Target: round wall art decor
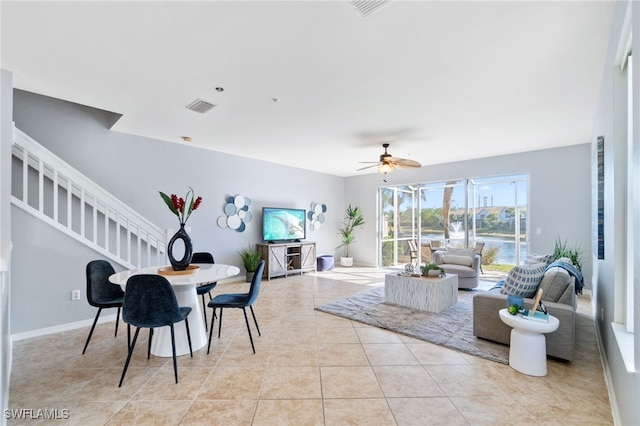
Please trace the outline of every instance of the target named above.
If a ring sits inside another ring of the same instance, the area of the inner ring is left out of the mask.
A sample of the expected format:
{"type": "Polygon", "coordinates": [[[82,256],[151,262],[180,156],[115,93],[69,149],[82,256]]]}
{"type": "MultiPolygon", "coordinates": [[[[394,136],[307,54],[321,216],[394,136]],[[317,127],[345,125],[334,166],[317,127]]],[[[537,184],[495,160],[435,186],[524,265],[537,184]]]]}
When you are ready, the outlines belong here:
{"type": "Polygon", "coordinates": [[[248,197],[240,195],[235,196],[228,196],[225,201],[225,204],[223,208],[224,215],[220,216],[217,221],[218,226],[222,228],[227,227],[242,233],[246,228],[246,224],[250,223],[252,219],[252,215],[249,209],[252,200],[248,197]]]}
{"type": "Polygon", "coordinates": [[[322,225],[325,221],[325,215],[327,208],[325,204],[313,202],[310,205],[310,210],[306,213],[309,220],[311,230],[316,230],[320,229],[322,225]]]}

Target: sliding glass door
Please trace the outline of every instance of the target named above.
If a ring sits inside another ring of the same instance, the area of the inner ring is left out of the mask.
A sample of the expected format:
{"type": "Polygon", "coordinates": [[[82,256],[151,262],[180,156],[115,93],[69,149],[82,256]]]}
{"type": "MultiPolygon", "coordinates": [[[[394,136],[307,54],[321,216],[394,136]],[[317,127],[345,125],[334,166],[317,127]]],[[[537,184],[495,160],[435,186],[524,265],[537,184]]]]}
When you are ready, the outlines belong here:
{"type": "Polygon", "coordinates": [[[379,226],[380,232],[379,239],[380,243],[379,258],[379,264],[383,266],[390,266],[409,263],[410,259],[408,241],[416,239],[418,224],[416,206],[417,187],[409,186],[398,186],[400,187],[381,188],[379,192],[379,213],[380,222],[379,226]]]}
{"type": "Polygon", "coordinates": [[[524,175],[483,178],[470,180],[470,193],[473,198],[473,221],[471,240],[484,243],[484,254],[493,264],[502,265],[517,265],[526,257],[527,247],[527,181],[524,175]]]}
{"type": "Polygon", "coordinates": [[[452,181],[429,184],[425,184],[420,187],[421,195],[420,215],[421,219],[420,235],[421,235],[420,243],[429,247],[442,246],[466,247],[468,243],[467,238],[467,198],[466,181],[452,181]]]}
{"type": "Polygon", "coordinates": [[[419,263],[429,262],[433,249],[449,247],[471,248],[481,243],[484,264],[491,264],[500,270],[519,263],[526,253],[527,230],[526,223],[527,180],[525,175],[467,179],[380,188],[379,193],[379,266],[399,266],[410,262],[408,241],[413,240],[419,248],[419,263]]]}

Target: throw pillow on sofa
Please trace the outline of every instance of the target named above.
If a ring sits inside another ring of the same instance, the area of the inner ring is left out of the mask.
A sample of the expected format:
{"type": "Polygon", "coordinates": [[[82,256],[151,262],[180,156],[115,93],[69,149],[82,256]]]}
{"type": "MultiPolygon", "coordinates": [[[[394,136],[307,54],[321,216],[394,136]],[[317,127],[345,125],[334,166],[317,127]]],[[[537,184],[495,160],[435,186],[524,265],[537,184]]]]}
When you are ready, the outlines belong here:
{"type": "Polygon", "coordinates": [[[471,267],[473,262],[471,257],[466,256],[449,254],[446,254],[441,257],[444,264],[453,264],[471,267]]]}
{"type": "Polygon", "coordinates": [[[476,254],[475,250],[471,249],[450,248],[446,250],[445,254],[448,255],[465,256],[470,258],[473,259],[476,254]]]}
{"type": "Polygon", "coordinates": [[[539,264],[527,265],[520,265],[513,268],[509,272],[500,291],[503,294],[521,296],[525,298],[531,298],[535,296],[539,285],[545,273],[546,265],[545,263],[537,263],[539,264]]]}
{"type": "Polygon", "coordinates": [[[542,263],[548,265],[553,262],[553,255],[549,254],[546,255],[528,254],[524,262],[524,265],[532,265],[542,263]]]}

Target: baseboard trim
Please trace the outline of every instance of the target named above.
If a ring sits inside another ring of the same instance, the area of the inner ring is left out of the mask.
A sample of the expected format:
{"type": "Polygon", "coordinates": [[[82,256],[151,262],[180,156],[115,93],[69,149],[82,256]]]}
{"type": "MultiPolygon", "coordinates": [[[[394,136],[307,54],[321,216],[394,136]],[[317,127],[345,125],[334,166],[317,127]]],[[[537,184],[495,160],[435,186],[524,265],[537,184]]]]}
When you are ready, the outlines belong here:
{"type": "MultiPolygon", "coordinates": [[[[89,327],[93,324],[93,319],[79,321],[35,330],[33,330],[21,333],[11,334],[11,341],[15,342],[31,338],[44,336],[61,332],[73,330],[85,327],[89,327]]],[[[98,320],[98,324],[114,321],[116,320],[116,314],[112,314],[110,315],[101,315],[98,320]]]]}
{"type": "Polygon", "coordinates": [[[620,417],[619,409],[613,386],[613,381],[608,364],[608,360],[605,352],[601,335],[597,322],[597,316],[594,316],[594,325],[597,344],[599,351],[605,378],[605,382],[607,387],[608,393],[614,425],[622,425],[620,417]]]}

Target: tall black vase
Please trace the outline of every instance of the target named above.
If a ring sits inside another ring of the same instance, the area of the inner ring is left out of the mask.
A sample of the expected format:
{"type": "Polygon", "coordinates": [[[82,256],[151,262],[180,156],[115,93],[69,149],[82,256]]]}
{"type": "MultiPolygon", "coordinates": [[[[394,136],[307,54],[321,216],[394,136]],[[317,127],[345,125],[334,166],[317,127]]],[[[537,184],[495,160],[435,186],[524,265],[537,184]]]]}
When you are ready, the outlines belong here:
{"type": "Polygon", "coordinates": [[[188,234],[184,228],[184,224],[181,224],[179,229],[169,242],[167,250],[168,257],[174,271],[179,271],[186,270],[191,262],[193,254],[193,249],[192,242],[188,234]],[[182,239],[184,246],[184,254],[181,260],[176,260],[173,254],[173,246],[177,239],[182,239]]]}

